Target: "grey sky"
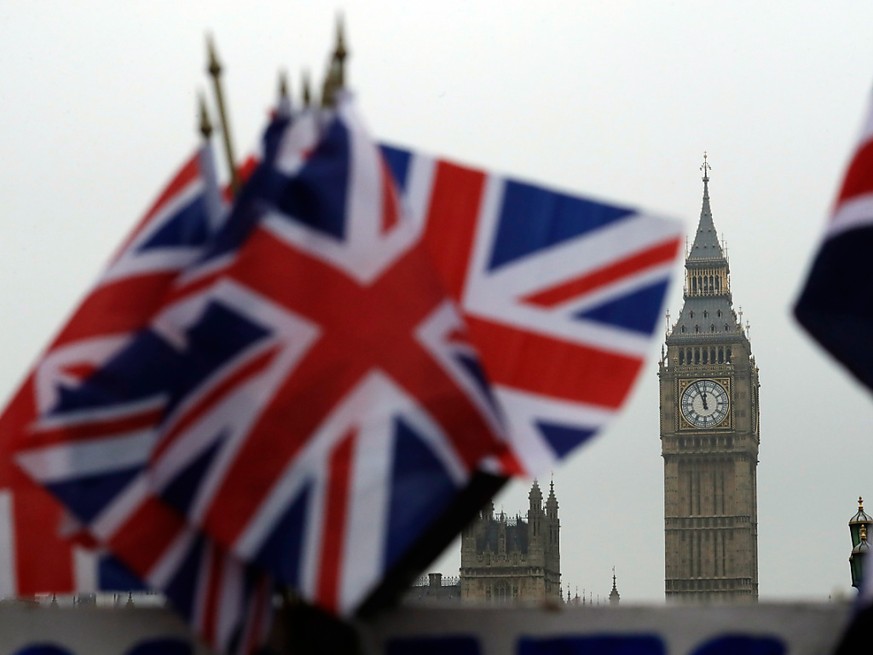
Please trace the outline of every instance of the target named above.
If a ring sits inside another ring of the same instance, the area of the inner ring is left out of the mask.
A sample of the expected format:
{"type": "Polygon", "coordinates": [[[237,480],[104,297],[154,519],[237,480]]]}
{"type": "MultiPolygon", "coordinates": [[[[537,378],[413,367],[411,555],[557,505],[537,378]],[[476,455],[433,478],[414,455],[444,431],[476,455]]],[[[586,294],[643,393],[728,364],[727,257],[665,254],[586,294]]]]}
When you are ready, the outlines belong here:
{"type": "MultiPolygon", "coordinates": [[[[856,135],[873,79],[873,6],[855,1],[628,2],[402,2],[350,1],[342,4],[280,2],[6,3],[0,8],[0,147],[4,157],[0,179],[0,315],[3,333],[0,396],[9,393],[164,181],[195,144],[195,91],[204,88],[204,33],[213,32],[223,64],[238,152],[254,143],[273,98],[278,68],[288,69],[295,87],[305,67],[319,80],[332,40],[335,11],[345,13],[351,54],[349,78],[371,129],[380,138],[562,188],[644,207],[681,218],[694,229],[703,193],[698,168],[707,149],[712,167],[710,189],[715,224],[728,241],[735,304],[750,322],[752,344],[761,372],[761,449],[759,471],[759,545],[761,598],[823,598],[848,591],[849,520],[859,494],[873,496],[869,465],[873,401],[797,329],[789,313],[856,135]]],[[[663,600],[663,486],[658,427],[657,362],[661,334],[625,411],[606,433],[553,474],[561,506],[563,582],[605,597],[615,565],[624,601],[663,600]]],[[[496,504],[512,514],[526,507],[526,484],[511,488],[496,504]]],[[[670,310],[675,317],[682,302],[680,282],[671,293],[670,310]]],[[[450,575],[459,562],[453,552],[437,565],[450,575]]]]}

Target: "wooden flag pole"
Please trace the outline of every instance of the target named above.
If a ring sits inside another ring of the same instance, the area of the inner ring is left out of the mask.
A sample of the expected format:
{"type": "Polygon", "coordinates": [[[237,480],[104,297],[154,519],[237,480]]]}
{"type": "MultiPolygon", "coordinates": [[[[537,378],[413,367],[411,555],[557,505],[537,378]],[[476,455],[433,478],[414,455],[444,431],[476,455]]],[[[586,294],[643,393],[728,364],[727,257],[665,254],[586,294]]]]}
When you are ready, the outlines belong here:
{"type": "Polygon", "coordinates": [[[227,162],[230,173],[230,190],[234,197],[239,190],[240,184],[239,175],[235,161],[229,122],[225,105],[222,86],[220,77],[222,69],[217,57],[212,37],[207,35],[208,66],[207,71],[212,79],[219,115],[220,124],[223,137],[224,148],[227,162]]]}

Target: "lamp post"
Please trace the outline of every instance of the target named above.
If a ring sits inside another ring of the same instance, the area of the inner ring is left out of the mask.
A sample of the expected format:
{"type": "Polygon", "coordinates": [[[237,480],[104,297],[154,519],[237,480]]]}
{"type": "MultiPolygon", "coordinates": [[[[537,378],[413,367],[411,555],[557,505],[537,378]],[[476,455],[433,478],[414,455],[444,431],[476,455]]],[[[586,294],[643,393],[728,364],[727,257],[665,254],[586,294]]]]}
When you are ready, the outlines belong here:
{"type": "Polygon", "coordinates": [[[857,513],[850,519],[849,524],[850,533],[853,547],[849,558],[852,586],[856,588],[860,588],[863,576],[865,560],[870,547],[867,542],[867,531],[873,520],[864,512],[863,505],[863,498],[859,497],[858,502],[859,507],[857,513]]]}

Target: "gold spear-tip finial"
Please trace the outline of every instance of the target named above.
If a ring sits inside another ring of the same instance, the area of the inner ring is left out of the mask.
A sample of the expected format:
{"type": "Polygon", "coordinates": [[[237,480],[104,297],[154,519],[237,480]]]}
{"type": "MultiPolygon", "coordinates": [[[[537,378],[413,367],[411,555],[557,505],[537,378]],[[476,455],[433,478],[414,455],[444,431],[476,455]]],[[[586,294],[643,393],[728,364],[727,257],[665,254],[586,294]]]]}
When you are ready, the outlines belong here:
{"type": "Polygon", "coordinates": [[[278,78],[278,91],[277,108],[276,112],[277,116],[290,117],[292,105],[289,89],[289,85],[287,75],[284,70],[280,70],[278,78]]]}
{"type": "Polygon", "coordinates": [[[278,78],[278,95],[280,100],[286,99],[290,98],[288,77],[286,71],[280,70],[278,78]]]}
{"type": "Polygon", "coordinates": [[[207,70],[211,77],[223,140],[226,159],[231,178],[230,183],[231,192],[235,196],[240,187],[239,173],[236,166],[229,121],[220,76],[222,69],[217,57],[213,39],[211,34],[207,34],[207,43],[208,63],[207,70]]]}
{"type": "Polygon", "coordinates": [[[344,22],[342,14],[337,15],[336,32],[336,42],[333,56],[333,60],[336,66],[336,82],[339,88],[344,88],[345,84],[345,61],[348,55],[345,37],[344,22]]]}
{"type": "Polygon", "coordinates": [[[213,38],[211,34],[207,34],[207,54],[208,58],[207,71],[212,77],[219,77],[222,71],[222,68],[217,56],[213,38]]]}
{"type": "Polygon", "coordinates": [[[302,103],[305,108],[310,108],[312,101],[310,79],[308,71],[303,71],[301,83],[302,89],[302,103]]]}
{"type": "Polygon", "coordinates": [[[204,139],[209,139],[213,131],[213,127],[209,117],[204,94],[201,91],[198,95],[199,130],[204,139]]]}

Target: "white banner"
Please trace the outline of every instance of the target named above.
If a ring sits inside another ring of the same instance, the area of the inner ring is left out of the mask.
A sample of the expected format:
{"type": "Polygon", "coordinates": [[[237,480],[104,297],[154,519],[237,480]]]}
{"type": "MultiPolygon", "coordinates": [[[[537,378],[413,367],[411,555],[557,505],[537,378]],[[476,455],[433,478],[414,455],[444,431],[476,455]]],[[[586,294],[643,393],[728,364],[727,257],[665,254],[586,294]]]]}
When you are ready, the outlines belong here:
{"type": "Polygon", "coordinates": [[[401,608],[362,628],[368,653],[391,655],[433,655],[444,653],[454,655],[829,655],[849,618],[851,607],[845,603],[809,604],[762,604],[757,605],[693,607],[665,606],[635,607],[573,607],[500,609],[440,608],[401,608]]]}
{"type": "MultiPolygon", "coordinates": [[[[828,655],[849,618],[850,606],[844,603],[822,604],[764,604],[741,606],[683,607],[592,607],[516,608],[510,609],[405,607],[381,614],[377,620],[358,626],[366,655],[805,655],[828,655]]],[[[55,607],[11,603],[0,605],[0,655],[209,655],[172,613],[160,608],[92,607],[55,607]]]]}

